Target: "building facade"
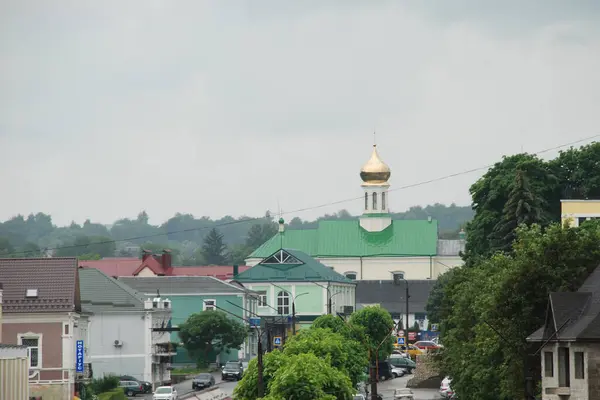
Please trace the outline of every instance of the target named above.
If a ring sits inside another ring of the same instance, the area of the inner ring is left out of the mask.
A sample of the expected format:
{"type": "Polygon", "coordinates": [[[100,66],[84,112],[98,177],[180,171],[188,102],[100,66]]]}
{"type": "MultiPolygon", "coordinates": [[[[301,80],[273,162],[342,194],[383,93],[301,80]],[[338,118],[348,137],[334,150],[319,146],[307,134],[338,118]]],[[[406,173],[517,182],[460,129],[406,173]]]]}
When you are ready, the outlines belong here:
{"type": "Polygon", "coordinates": [[[171,359],[175,354],[175,348],[170,342],[170,333],[154,329],[167,326],[171,318],[171,301],[167,298],[148,297],[136,292],[122,282],[114,279],[95,269],[80,269],[80,286],[82,290],[81,301],[83,310],[89,317],[90,322],[85,349],[95,377],[101,377],[109,375],[127,375],[143,381],[150,382],[156,387],[170,381],[170,369],[171,359]]]}
{"type": "MultiPolygon", "coordinates": [[[[225,312],[229,316],[247,325],[250,317],[256,308],[257,298],[251,291],[240,285],[225,282],[214,277],[202,276],[158,276],[154,277],[123,277],[118,280],[147,296],[159,294],[163,297],[168,297],[172,303],[172,313],[171,324],[173,329],[177,329],[178,325],[186,321],[190,315],[210,309],[217,309],[225,312]]],[[[230,349],[219,354],[211,354],[208,361],[221,363],[232,360],[249,359],[256,355],[257,348],[256,333],[249,330],[248,337],[240,349],[230,349]]],[[[197,360],[191,357],[183,347],[179,346],[173,359],[173,365],[195,365],[197,360]]],[[[178,334],[175,330],[171,335],[171,342],[180,343],[178,334]]]]}
{"type": "Polygon", "coordinates": [[[10,345],[26,346],[29,365],[30,397],[41,397],[45,400],[63,400],[73,395],[77,376],[76,365],[76,342],[86,337],[88,321],[81,313],[80,293],[78,275],[77,258],[35,258],[31,259],[0,259],[0,281],[3,285],[2,324],[2,343],[10,345]]]}
{"type": "Polygon", "coordinates": [[[587,220],[600,218],[600,200],[561,200],[561,220],[562,224],[567,224],[568,226],[577,227],[587,220]]]}
{"type": "Polygon", "coordinates": [[[284,229],[253,252],[246,260],[247,265],[252,266],[257,264],[280,248],[300,250],[343,275],[351,279],[364,280],[390,280],[397,276],[409,280],[435,279],[449,269],[462,265],[460,254],[464,249],[465,242],[464,237],[457,240],[438,240],[438,225],[436,220],[393,220],[389,210],[389,179],[391,175],[390,169],[380,158],[374,145],[371,157],[361,170],[360,174],[364,199],[363,213],[358,220],[322,220],[316,229],[288,230],[284,229]]]}

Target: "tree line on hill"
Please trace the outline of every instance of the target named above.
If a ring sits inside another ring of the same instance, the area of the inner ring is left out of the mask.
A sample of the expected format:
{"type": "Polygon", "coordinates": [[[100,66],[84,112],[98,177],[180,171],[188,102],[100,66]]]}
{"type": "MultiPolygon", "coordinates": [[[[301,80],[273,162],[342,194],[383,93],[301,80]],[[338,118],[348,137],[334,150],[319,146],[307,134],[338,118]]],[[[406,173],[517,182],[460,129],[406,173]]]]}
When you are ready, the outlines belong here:
{"type": "MultiPolygon", "coordinates": [[[[235,263],[241,264],[247,256],[277,232],[277,223],[268,211],[262,218],[241,217],[236,219],[230,216],[215,220],[206,217],[196,218],[190,214],[178,213],[161,225],[151,225],[147,212],[141,211],[135,219],[123,218],[108,226],[87,220],[81,225],[73,222],[68,226],[59,227],[53,224],[51,216],[43,213],[31,214],[27,217],[19,215],[0,224],[0,257],[33,257],[47,254],[46,249],[55,249],[53,256],[76,256],[82,259],[95,259],[118,256],[123,257],[140,256],[142,248],[157,252],[167,248],[172,250],[174,265],[219,265],[235,263]]],[[[441,238],[456,238],[460,230],[472,217],[473,213],[470,207],[436,204],[424,207],[416,206],[403,213],[392,213],[392,219],[425,219],[429,217],[438,220],[441,238]]],[[[350,220],[358,218],[345,210],[332,214],[327,214],[312,221],[308,221],[295,217],[286,223],[286,229],[307,229],[316,228],[320,220],[350,220]]]]}
{"type": "Polygon", "coordinates": [[[545,323],[548,297],[551,292],[576,291],[593,270],[600,264],[600,220],[587,221],[576,228],[561,225],[560,199],[600,199],[600,142],[563,151],[554,159],[545,161],[533,155],[519,154],[503,158],[470,188],[475,216],[466,226],[467,243],[464,256],[465,267],[449,271],[438,279],[429,298],[427,309],[429,319],[440,324],[440,339],[445,346],[438,360],[442,372],[452,376],[452,386],[461,400],[485,400],[533,398],[540,395],[541,372],[539,343],[529,343],[525,339],[545,323]],[[533,378],[528,386],[525,377],[533,378]]]}

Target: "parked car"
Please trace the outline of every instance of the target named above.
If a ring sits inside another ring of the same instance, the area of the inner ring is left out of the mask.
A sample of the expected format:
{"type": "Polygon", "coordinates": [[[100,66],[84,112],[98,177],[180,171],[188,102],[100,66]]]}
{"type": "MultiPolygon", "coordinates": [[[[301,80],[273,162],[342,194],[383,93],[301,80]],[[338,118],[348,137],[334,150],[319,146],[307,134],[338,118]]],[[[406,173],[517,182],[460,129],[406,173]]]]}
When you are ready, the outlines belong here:
{"type": "Polygon", "coordinates": [[[135,377],[126,375],[123,375],[118,378],[122,381],[133,381],[138,382],[142,385],[144,389],[144,393],[151,393],[152,391],[152,383],[144,381],[142,381],[135,377]]]}
{"type": "Polygon", "coordinates": [[[411,357],[415,357],[423,354],[423,350],[422,350],[417,347],[413,345],[410,345],[406,346],[401,346],[401,350],[402,352],[407,354],[411,357]]]}
{"type": "Polygon", "coordinates": [[[129,397],[133,397],[139,394],[144,394],[145,390],[143,385],[139,382],[134,380],[123,380],[119,382],[119,387],[121,387],[126,395],[129,397]]]}
{"type": "Polygon", "coordinates": [[[215,385],[215,380],[212,374],[208,373],[202,373],[204,374],[200,374],[193,379],[192,384],[192,389],[195,390],[200,390],[211,387],[211,386],[215,385]]]}
{"type": "Polygon", "coordinates": [[[416,368],[416,363],[410,359],[408,358],[397,357],[393,357],[389,359],[389,361],[392,365],[393,366],[402,368],[406,370],[408,374],[412,374],[414,369],[416,368]]]}
{"type": "Polygon", "coordinates": [[[175,388],[170,386],[162,386],[157,388],[153,394],[153,400],[176,400],[178,399],[177,392],[175,388]]]}
{"type": "Polygon", "coordinates": [[[445,377],[442,381],[440,387],[440,391],[439,389],[440,395],[444,398],[449,398],[453,396],[453,393],[450,384],[451,384],[451,380],[449,377],[445,377]]]}
{"type": "Polygon", "coordinates": [[[414,395],[411,389],[405,388],[398,388],[400,389],[395,389],[394,394],[394,399],[397,399],[410,400],[414,399],[414,395]]]}
{"type": "Polygon", "coordinates": [[[242,366],[240,362],[227,362],[222,371],[222,380],[226,381],[229,380],[238,380],[238,381],[242,378],[243,372],[242,366]]]}
{"type": "Polygon", "coordinates": [[[378,363],[378,375],[379,381],[384,381],[388,379],[392,379],[394,377],[392,373],[392,366],[389,361],[383,361],[378,363]]]}
{"type": "Polygon", "coordinates": [[[401,377],[405,375],[406,374],[406,370],[404,368],[392,366],[392,374],[393,378],[401,377]]]}
{"type": "Polygon", "coordinates": [[[440,348],[439,345],[432,341],[418,341],[413,344],[413,345],[418,348],[422,350],[435,350],[440,348]]]}

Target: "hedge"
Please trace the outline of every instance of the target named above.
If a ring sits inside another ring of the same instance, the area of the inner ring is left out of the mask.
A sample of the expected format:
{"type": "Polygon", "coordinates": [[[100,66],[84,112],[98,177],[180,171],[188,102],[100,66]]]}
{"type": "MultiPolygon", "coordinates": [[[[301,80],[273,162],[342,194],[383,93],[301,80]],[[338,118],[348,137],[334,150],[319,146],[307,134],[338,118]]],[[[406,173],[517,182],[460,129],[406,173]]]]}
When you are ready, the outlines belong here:
{"type": "Polygon", "coordinates": [[[107,392],[101,393],[98,395],[98,399],[101,400],[127,400],[127,399],[122,389],[118,388],[107,392]]]}

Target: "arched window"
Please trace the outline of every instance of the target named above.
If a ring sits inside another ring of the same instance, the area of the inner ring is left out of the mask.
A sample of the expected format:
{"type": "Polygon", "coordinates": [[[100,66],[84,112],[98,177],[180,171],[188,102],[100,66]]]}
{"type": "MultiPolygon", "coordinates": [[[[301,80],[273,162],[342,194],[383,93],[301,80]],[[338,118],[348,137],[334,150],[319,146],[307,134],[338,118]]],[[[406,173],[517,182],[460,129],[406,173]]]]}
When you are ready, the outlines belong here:
{"type": "Polygon", "coordinates": [[[278,314],[282,315],[286,315],[290,314],[290,297],[288,293],[283,291],[279,291],[277,295],[277,306],[278,314]]]}
{"type": "Polygon", "coordinates": [[[357,276],[357,273],[353,271],[347,271],[349,272],[345,272],[344,275],[345,277],[351,280],[356,280],[357,276]]]}
{"type": "Polygon", "coordinates": [[[377,210],[377,193],[375,192],[373,192],[372,196],[373,210],[377,210]]]}
{"type": "Polygon", "coordinates": [[[365,210],[368,210],[368,193],[365,193],[365,206],[364,204],[365,210]]]}
{"type": "Polygon", "coordinates": [[[385,210],[386,208],[386,194],[384,191],[381,195],[382,210],[385,210]]]}

